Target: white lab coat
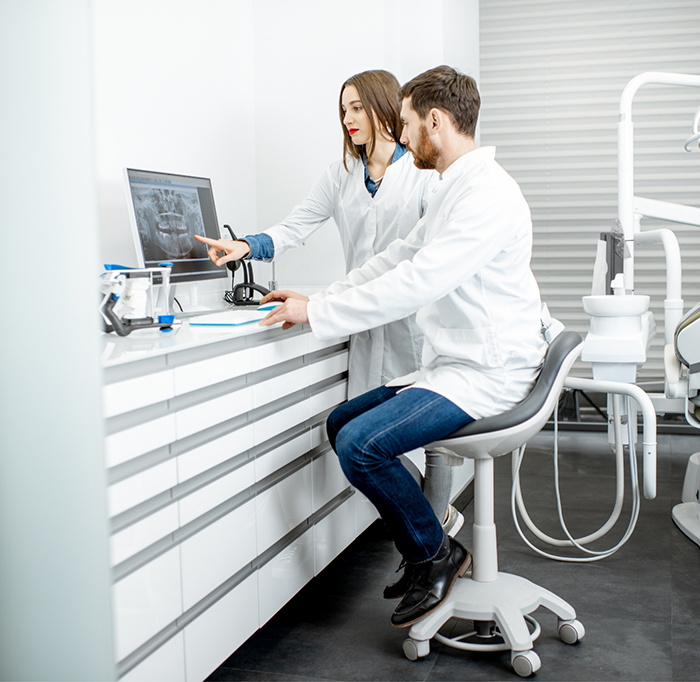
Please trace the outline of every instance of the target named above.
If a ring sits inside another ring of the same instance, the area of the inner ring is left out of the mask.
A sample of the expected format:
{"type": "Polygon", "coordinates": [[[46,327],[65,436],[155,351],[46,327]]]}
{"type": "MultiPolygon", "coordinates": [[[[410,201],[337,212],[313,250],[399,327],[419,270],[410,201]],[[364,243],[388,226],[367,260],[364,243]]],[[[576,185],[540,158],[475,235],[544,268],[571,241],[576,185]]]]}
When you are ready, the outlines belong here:
{"type": "MultiPolygon", "coordinates": [[[[348,162],[349,173],[340,161],[333,163],[306,198],[281,223],[265,231],[273,239],[276,257],[291,247],[299,246],[331,217],[336,222],[344,251],[347,271],[360,267],[374,255],[379,253],[396,239],[408,236],[425,211],[424,194],[429,181],[438,179],[436,172],[417,170],[409,152],[388,167],[377,193],[372,198],[364,184],[364,165],[355,159],[348,162]]],[[[407,317],[360,330],[352,336],[350,346],[348,396],[352,398],[420,367],[420,357],[423,340],[414,315],[409,313],[407,317]]]]}
{"type": "Polygon", "coordinates": [[[546,345],[540,330],[540,299],[538,286],[531,270],[532,230],[529,208],[516,182],[496,163],[493,146],[472,151],[457,159],[429,189],[427,213],[408,237],[395,241],[384,251],[310,301],[307,311],[313,333],[322,340],[382,325],[418,310],[417,323],[425,335],[421,370],[393,381],[392,385],[421,387],[437,392],[477,419],[501,413],[523,399],[530,391],[543,360],[546,345]]]}

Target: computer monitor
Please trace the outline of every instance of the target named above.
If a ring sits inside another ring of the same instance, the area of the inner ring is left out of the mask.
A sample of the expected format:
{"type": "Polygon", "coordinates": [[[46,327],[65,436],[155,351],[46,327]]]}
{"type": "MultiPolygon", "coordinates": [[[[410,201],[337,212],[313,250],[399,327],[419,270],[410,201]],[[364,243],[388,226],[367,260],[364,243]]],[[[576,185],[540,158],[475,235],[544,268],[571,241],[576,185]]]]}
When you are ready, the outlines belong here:
{"type": "Polygon", "coordinates": [[[207,255],[207,246],[194,239],[194,234],[219,239],[220,235],[210,179],[205,178],[139,170],[125,168],[124,172],[127,190],[129,210],[139,268],[154,267],[163,262],[173,262],[170,279],[173,284],[227,277],[227,269],[215,265],[207,255]]]}

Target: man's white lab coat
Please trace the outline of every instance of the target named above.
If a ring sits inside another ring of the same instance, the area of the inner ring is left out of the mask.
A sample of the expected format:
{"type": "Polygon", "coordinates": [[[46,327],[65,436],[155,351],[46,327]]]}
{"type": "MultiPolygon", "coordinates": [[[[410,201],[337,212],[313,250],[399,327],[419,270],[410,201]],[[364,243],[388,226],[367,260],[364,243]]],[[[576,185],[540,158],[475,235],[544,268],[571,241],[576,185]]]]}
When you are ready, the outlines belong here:
{"type": "Polygon", "coordinates": [[[417,311],[417,322],[424,335],[421,370],[390,383],[397,386],[411,385],[435,391],[477,419],[501,413],[523,399],[529,392],[538,373],[547,346],[540,332],[540,291],[530,267],[533,235],[529,208],[517,184],[495,160],[495,148],[489,147],[471,151],[455,161],[429,189],[427,211],[414,230],[404,239],[397,240],[342,281],[311,297],[307,312],[314,335],[323,340],[379,326],[417,311]]]}
{"type": "MultiPolygon", "coordinates": [[[[280,223],[265,231],[273,240],[276,257],[291,247],[299,246],[332,217],[338,227],[348,272],[363,265],[374,255],[379,253],[396,239],[406,237],[415,227],[425,210],[424,194],[427,184],[438,177],[434,171],[418,171],[409,152],[388,167],[377,193],[372,197],[364,184],[364,165],[360,161],[350,160],[346,171],[341,160],[335,163],[325,173],[305,200],[280,223]]],[[[349,366],[349,397],[354,397],[420,367],[420,356],[423,342],[413,314],[400,319],[359,331],[351,338],[349,366]]]]}

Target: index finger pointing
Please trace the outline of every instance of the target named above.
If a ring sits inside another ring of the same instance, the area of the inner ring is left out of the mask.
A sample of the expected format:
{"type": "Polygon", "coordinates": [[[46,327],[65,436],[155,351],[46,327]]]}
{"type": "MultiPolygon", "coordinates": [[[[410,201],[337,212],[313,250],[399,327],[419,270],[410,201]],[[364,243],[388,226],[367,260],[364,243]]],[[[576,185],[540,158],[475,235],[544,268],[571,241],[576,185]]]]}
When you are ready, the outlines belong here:
{"type": "Polygon", "coordinates": [[[217,245],[219,240],[217,240],[205,237],[198,235],[195,234],[194,237],[195,239],[208,245],[213,246],[217,245]]]}

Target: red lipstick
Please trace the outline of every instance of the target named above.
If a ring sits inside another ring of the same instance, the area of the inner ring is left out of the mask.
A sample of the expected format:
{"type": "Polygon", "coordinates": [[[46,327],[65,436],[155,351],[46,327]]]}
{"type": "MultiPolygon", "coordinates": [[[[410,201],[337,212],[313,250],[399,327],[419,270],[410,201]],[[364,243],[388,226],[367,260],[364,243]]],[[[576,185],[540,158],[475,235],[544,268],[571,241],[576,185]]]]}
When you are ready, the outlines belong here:
{"type": "Polygon", "coordinates": [[[356,128],[351,128],[347,130],[351,136],[358,132],[360,130],[356,128]]]}

